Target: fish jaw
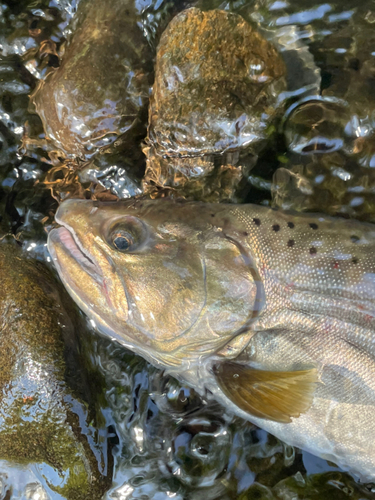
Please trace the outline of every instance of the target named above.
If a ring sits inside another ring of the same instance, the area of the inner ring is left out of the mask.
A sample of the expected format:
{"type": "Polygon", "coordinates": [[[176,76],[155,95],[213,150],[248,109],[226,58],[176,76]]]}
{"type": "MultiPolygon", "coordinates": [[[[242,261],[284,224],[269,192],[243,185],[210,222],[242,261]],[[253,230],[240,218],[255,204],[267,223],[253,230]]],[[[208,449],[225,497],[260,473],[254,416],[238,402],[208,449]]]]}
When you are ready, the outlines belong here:
{"type": "Polygon", "coordinates": [[[75,240],[72,233],[66,227],[60,227],[51,231],[50,236],[48,249],[53,256],[57,266],[59,261],[57,257],[58,252],[56,246],[59,245],[65,248],[65,252],[71,259],[75,260],[92,279],[94,281],[99,284],[102,284],[103,278],[100,268],[94,264],[93,260],[75,240]]]}
{"type": "MultiPolygon", "coordinates": [[[[152,364],[164,367],[166,363],[160,363],[157,354],[148,343],[147,339],[143,339],[143,347],[137,346],[138,333],[124,320],[120,326],[113,321],[116,311],[109,292],[110,284],[105,276],[102,268],[95,261],[93,255],[83,248],[74,232],[66,226],[62,226],[51,231],[48,237],[48,249],[53,262],[62,281],[72,298],[88,317],[92,326],[96,328],[102,333],[143,357],[152,364]]],[[[127,300],[121,304],[124,318],[128,317],[127,300]]],[[[65,223],[60,211],[58,220],[60,224],[65,223]]],[[[170,365],[176,364],[170,361],[170,365]]]]}
{"type": "Polygon", "coordinates": [[[105,323],[102,317],[93,318],[94,312],[90,304],[100,303],[104,306],[104,302],[107,298],[105,282],[101,269],[95,263],[92,257],[85,252],[74,237],[72,232],[63,226],[50,231],[48,238],[48,249],[53,262],[64,285],[73,299],[88,316],[93,319],[95,324],[101,324],[108,327],[105,323]]]}
{"type": "MultiPolygon", "coordinates": [[[[184,360],[174,351],[178,351],[178,342],[183,343],[183,336],[189,332],[191,325],[177,334],[168,337],[162,333],[165,337],[157,341],[147,329],[134,323],[134,315],[138,297],[130,285],[130,293],[124,275],[128,274],[127,266],[119,266],[111,256],[103,237],[103,227],[109,217],[102,217],[101,212],[109,211],[110,216],[116,219],[119,216],[116,203],[100,204],[100,210],[95,202],[83,200],[66,200],[59,208],[55,218],[61,227],[50,232],[48,240],[48,248],[59,275],[73,299],[100,331],[143,357],[154,365],[174,369],[182,364],[194,364],[193,358],[197,357],[194,352],[189,358],[184,360]]],[[[195,306],[197,310],[196,316],[192,320],[192,326],[200,315],[205,302],[205,293],[202,299],[202,305],[198,302],[195,306]]],[[[132,210],[132,203],[121,204],[121,210],[126,214],[132,210]]],[[[179,274],[178,266],[174,266],[179,274]]],[[[204,291],[204,280],[202,284],[204,291]]],[[[197,259],[199,265],[199,255],[197,259]]],[[[142,311],[140,315],[143,319],[142,311]]]]}
{"type": "MultiPolygon", "coordinates": [[[[59,207],[56,216],[56,220],[61,226],[51,231],[48,237],[48,249],[54,264],[62,281],[73,299],[89,318],[94,325],[109,336],[116,338],[120,336],[116,332],[123,329],[128,317],[128,308],[127,299],[111,261],[106,258],[105,254],[95,242],[95,235],[91,231],[88,223],[90,214],[95,211],[94,203],[83,200],[68,200],[59,207]],[[113,317],[120,312],[123,321],[121,326],[113,323],[113,317]],[[111,292],[115,289],[117,290],[115,295],[111,292]],[[77,226],[80,230],[76,231],[77,226]]],[[[132,344],[127,344],[121,336],[122,343],[128,347],[132,344]]],[[[127,331],[129,336],[132,329],[128,327],[127,331]]]]}

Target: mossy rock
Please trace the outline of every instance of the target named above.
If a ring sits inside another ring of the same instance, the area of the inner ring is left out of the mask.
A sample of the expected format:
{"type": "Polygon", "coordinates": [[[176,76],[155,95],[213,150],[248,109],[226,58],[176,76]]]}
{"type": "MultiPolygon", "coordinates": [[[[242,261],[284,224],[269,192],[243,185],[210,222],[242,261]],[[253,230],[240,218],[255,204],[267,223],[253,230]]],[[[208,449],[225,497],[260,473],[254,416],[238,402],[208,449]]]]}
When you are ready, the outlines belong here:
{"type": "Polygon", "coordinates": [[[2,244],[0,248],[0,288],[2,292],[0,299],[0,402],[0,459],[19,465],[35,465],[49,470],[42,486],[53,497],[53,491],[70,500],[99,499],[110,486],[111,476],[107,447],[95,443],[95,427],[91,425],[92,419],[91,406],[80,398],[77,392],[70,387],[66,380],[67,371],[66,354],[73,360],[75,326],[77,319],[74,307],[70,310],[65,292],[61,290],[46,268],[39,262],[26,259],[15,245],[2,244]]]}

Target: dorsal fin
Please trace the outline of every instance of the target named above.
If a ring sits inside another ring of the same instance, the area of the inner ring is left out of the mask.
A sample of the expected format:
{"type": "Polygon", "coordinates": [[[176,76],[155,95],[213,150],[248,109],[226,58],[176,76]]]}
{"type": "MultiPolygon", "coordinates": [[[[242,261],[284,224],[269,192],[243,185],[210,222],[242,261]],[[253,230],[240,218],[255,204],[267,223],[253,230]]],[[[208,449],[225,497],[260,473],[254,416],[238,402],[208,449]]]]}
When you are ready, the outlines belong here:
{"type": "Polygon", "coordinates": [[[213,370],[219,385],[226,396],[238,407],[251,415],[283,423],[291,423],[291,417],[298,417],[309,409],[312,403],[315,386],[318,381],[316,369],[312,369],[296,371],[270,371],[260,370],[230,361],[226,361],[214,366],[213,370]]]}

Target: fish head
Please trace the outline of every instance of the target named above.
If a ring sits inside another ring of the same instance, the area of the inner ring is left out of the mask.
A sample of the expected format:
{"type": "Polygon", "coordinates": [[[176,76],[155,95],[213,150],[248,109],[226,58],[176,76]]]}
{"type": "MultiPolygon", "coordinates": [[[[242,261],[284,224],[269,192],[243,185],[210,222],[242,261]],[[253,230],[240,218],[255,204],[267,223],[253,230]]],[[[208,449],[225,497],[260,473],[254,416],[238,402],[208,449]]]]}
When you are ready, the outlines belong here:
{"type": "MultiPolygon", "coordinates": [[[[172,202],[164,200],[145,200],[102,203],[83,200],[67,200],[60,205],[55,220],[62,226],[49,233],[48,248],[62,280],[72,297],[100,330],[157,365],[181,367],[198,361],[203,357],[218,353],[231,343],[237,346],[244,344],[233,340],[239,336],[243,339],[259,302],[259,286],[251,264],[251,258],[231,230],[231,221],[224,216],[223,205],[172,202]]],[[[230,354],[230,348],[226,348],[226,355],[230,354]]]]}

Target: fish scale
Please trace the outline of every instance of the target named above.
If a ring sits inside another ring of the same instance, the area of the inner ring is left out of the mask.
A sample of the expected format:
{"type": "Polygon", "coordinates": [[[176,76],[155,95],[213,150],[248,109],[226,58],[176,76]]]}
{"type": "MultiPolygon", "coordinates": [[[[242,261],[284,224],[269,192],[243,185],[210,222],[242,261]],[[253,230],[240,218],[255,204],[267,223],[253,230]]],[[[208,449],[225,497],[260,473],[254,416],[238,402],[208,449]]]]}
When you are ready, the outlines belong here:
{"type": "Polygon", "coordinates": [[[374,311],[375,286],[375,231],[373,226],[352,221],[320,217],[317,219],[302,215],[295,216],[265,208],[251,206],[250,211],[239,208],[232,210],[233,215],[244,224],[249,234],[247,242],[253,256],[259,263],[259,272],[265,276],[265,287],[271,289],[275,281],[286,287],[352,300],[366,301],[372,305],[371,310],[374,311]],[[288,222],[292,222],[294,226],[291,230],[288,226],[288,222]],[[287,246],[290,240],[294,241],[293,247],[287,246]],[[315,224],[318,229],[311,229],[310,224],[315,224]],[[260,225],[255,224],[253,219],[260,220],[260,225]],[[352,236],[360,239],[354,243],[352,236]],[[279,229],[275,231],[276,224],[279,229]]]}
{"type": "MultiPolygon", "coordinates": [[[[340,336],[346,338],[354,344],[364,345],[373,352],[374,348],[373,333],[375,329],[375,276],[372,272],[375,262],[374,230],[372,225],[361,224],[354,221],[336,220],[319,217],[319,222],[307,216],[293,216],[264,209],[255,214],[248,215],[239,210],[234,210],[234,215],[246,224],[249,233],[248,242],[250,249],[254,248],[255,261],[259,261],[259,269],[266,291],[267,307],[253,328],[263,330],[292,325],[299,316],[296,312],[303,313],[305,322],[314,315],[322,316],[328,320],[335,318],[341,321],[340,336]],[[291,248],[284,243],[292,234],[296,244],[291,248]],[[318,253],[311,255],[309,250],[312,244],[319,248],[318,253]],[[276,232],[272,229],[276,220],[281,229],[276,232]],[[311,224],[318,224],[317,229],[306,230],[311,224]],[[265,223],[260,225],[254,224],[254,217],[265,223]],[[293,223],[292,230],[287,226],[288,221],[293,223]],[[359,239],[353,243],[353,234],[359,239]],[[349,322],[354,328],[347,328],[349,322]]],[[[320,325],[315,329],[326,333],[330,331],[330,325],[320,325]]],[[[303,323],[298,326],[302,336],[304,328],[303,323]]]]}

